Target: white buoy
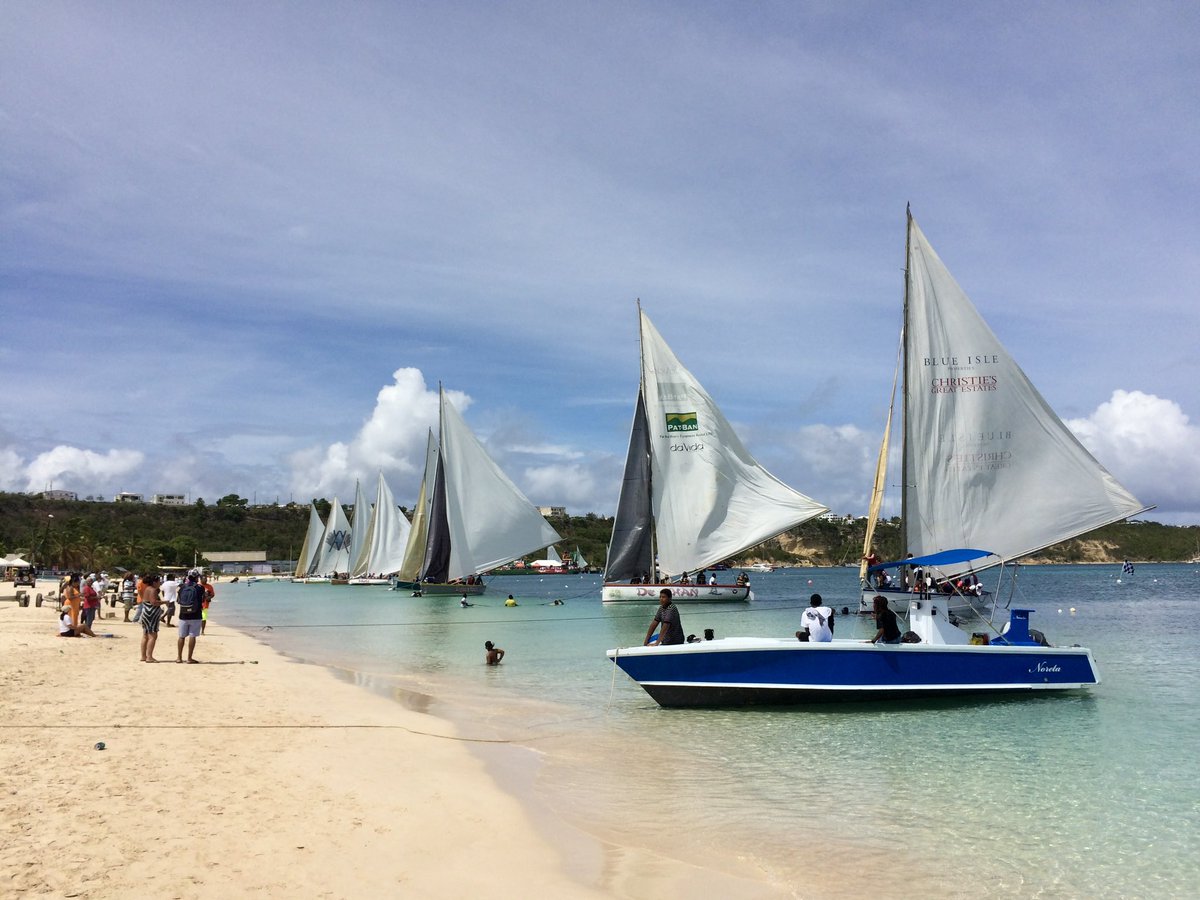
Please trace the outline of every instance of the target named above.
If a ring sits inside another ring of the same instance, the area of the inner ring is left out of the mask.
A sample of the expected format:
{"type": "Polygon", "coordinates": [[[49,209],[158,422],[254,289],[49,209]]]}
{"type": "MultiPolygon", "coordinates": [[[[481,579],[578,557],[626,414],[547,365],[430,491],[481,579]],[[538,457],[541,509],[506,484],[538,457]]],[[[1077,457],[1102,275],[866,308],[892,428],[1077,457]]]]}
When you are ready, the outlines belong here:
{"type": "Polygon", "coordinates": [[[1069,611],[1072,616],[1076,613],[1076,608],[1074,607],[1070,607],[1069,611]]]}

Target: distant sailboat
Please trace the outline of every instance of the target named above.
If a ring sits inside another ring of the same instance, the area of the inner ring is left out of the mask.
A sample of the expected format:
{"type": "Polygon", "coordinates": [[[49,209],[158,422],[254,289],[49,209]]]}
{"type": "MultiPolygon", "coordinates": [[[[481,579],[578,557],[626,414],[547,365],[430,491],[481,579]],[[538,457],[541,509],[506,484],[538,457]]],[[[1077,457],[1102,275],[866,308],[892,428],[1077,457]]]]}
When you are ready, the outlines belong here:
{"type": "MultiPolygon", "coordinates": [[[[935,574],[950,581],[972,571],[976,558],[987,557],[987,566],[1008,563],[1057,543],[1148,510],[1096,460],[1053,411],[991,331],[909,214],[902,346],[897,372],[903,371],[902,549],[920,558],[956,551],[935,574]],[[964,548],[982,548],[971,558],[964,548]]],[[[890,591],[871,585],[870,576],[905,564],[900,560],[860,570],[863,584],[862,610],[870,610],[872,596],[883,593],[896,611],[907,609],[909,596],[899,579],[890,591]]],[[[864,558],[871,556],[871,542],[883,495],[892,412],[890,407],[869,512],[864,558]]],[[[969,608],[971,598],[958,593],[948,600],[952,612],[969,608]]]]}
{"type": "Polygon", "coordinates": [[[314,583],[332,581],[336,573],[343,575],[348,572],[352,531],[349,521],[337,497],[335,496],[322,538],[319,558],[307,582],[314,583]]]}
{"type": "Polygon", "coordinates": [[[572,563],[573,567],[579,570],[585,570],[588,568],[588,564],[577,546],[574,551],[572,558],[572,563]]]}
{"type": "Polygon", "coordinates": [[[493,461],[440,387],[439,443],[429,442],[425,475],[405,557],[405,566],[395,586],[399,589],[418,589],[426,593],[483,593],[484,586],[477,576],[558,541],[560,536],[493,461]],[[419,581],[403,577],[417,557],[420,548],[419,581]]]}
{"type": "Polygon", "coordinates": [[[389,576],[400,571],[411,527],[395,502],[394,497],[381,471],[378,480],[376,497],[362,550],[351,567],[351,584],[387,584],[389,576]]]}
{"type": "Polygon", "coordinates": [[[748,585],[682,585],[669,579],[705,569],[827,511],[826,507],[777,480],[750,455],[711,397],[677,358],[640,307],[641,381],[602,589],[604,602],[655,600],[661,587],[670,587],[677,601],[748,600],[748,585]]]}
{"type": "Polygon", "coordinates": [[[302,582],[309,574],[320,554],[320,544],[324,529],[324,525],[314,504],[310,504],[310,514],[308,528],[299,554],[293,580],[302,582]]]}

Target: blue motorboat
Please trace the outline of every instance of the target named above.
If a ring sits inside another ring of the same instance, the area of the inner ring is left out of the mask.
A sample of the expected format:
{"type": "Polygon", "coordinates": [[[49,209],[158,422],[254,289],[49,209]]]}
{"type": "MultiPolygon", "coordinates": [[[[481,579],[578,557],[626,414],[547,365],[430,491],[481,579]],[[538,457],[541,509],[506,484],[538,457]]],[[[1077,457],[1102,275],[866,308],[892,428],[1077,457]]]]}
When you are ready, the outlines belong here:
{"type": "Polygon", "coordinates": [[[725,707],[953,696],[1013,694],[1079,690],[1101,683],[1090,649],[1079,647],[1053,647],[1029,627],[1030,609],[1010,609],[1010,620],[1002,632],[969,634],[950,622],[944,597],[930,596],[910,599],[905,642],[892,645],[859,640],[836,640],[822,644],[791,639],[736,637],[665,646],[636,647],[610,650],[606,655],[663,707],[725,707]]]}

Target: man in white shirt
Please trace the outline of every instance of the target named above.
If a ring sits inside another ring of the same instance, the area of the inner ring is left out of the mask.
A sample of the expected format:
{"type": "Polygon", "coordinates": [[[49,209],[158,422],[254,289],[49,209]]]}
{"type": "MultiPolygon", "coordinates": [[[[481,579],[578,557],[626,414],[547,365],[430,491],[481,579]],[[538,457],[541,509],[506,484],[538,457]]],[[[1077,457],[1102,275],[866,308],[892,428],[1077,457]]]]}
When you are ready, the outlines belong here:
{"type": "MultiPolygon", "coordinates": [[[[801,617],[802,629],[807,631],[809,642],[831,642],[833,638],[834,620],[834,613],[832,609],[824,605],[821,596],[817,594],[813,594],[810,599],[810,607],[804,611],[801,617]]],[[[798,638],[803,631],[796,634],[798,638]]]]}
{"type": "Polygon", "coordinates": [[[180,587],[180,583],[175,580],[174,574],[168,574],[161,586],[161,597],[163,604],[163,624],[169,627],[171,626],[171,619],[175,614],[180,587]]]}

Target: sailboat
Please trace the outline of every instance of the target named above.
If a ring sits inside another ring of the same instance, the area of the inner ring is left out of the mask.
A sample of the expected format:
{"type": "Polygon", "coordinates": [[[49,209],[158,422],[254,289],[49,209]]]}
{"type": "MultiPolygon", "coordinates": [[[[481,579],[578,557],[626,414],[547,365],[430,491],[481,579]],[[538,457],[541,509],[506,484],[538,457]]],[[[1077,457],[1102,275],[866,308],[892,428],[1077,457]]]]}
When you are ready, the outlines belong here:
{"type": "Polygon", "coordinates": [[[393,588],[440,594],[482,594],[485,587],[479,575],[561,540],[556,531],[493,461],[439,386],[440,409],[438,442],[435,447],[431,434],[427,446],[426,470],[402,569],[393,588]]]}
{"type": "Polygon", "coordinates": [[[749,599],[750,587],[744,584],[684,584],[679,581],[829,510],[771,475],[748,452],[711,397],[674,354],[639,305],[641,376],[625,467],[602,587],[603,602],[654,601],[663,587],[670,587],[675,601],[739,601],[749,599]]]}
{"type": "Polygon", "coordinates": [[[389,583],[388,577],[401,569],[411,526],[395,503],[394,496],[381,471],[377,483],[376,497],[361,549],[351,564],[350,585],[380,585],[389,583]]]}
{"type": "MultiPolygon", "coordinates": [[[[1009,560],[1146,509],[1112,478],[1063,425],[1002,348],[932,250],[909,214],[904,340],[905,382],[904,514],[910,566],[938,568],[948,580],[968,573],[981,560],[1009,560]]],[[[968,633],[951,621],[950,597],[937,592],[904,592],[891,598],[903,598],[908,630],[897,644],[839,638],[823,642],[757,637],[735,637],[663,646],[640,646],[609,650],[607,656],[662,706],[730,706],[943,696],[1018,694],[1077,690],[1098,684],[1101,678],[1088,648],[1052,646],[1029,627],[1031,610],[1012,608],[1004,630],[988,621],[984,631],[968,633]]],[[[876,518],[883,476],[879,470],[871,509],[876,518]]],[[[903,560],[862,570],[864,575],[905,564],[903,560]]],[[[885,439],[880,466],[888,457],[885,439]]]]}
{"type": "Polygon", "coordinates": [[[344,581],[345,572],[348,572],[352,531],[350,523],[338,498],[335,495],[322,537],[319,552],[310,570],[309,576],[305,579],[306,583],[331,583],[340,575],[344,581]]]}
{"type": "MultiPolygon", "coordinates": [[[[909,212],[907,222],[904,318],[900,355],[869,510],[864,560],[871,556],[873,534],[882,500],[896,383],[903,371],[901,545],[907,554],[935,561],[922,567],[950,587],[949,611],[964,611],[980,601],[954,587],[964,576],[973,576],[977,561],[968,550],[986,558],[983,568],[1009,563],[1044,548],[1149,509],[1115,480],[1061,421],[999,341],[941,261],[909,212]]],[[[908,607],[913,561],[899,560],[859,569],[863,587],[861,610],[869,610],[875,594],[886,596],[895,612],[908,607]],[[879,575],[891,569],[904,569],[887,589],[880,590],[879,575]]]]}
{"type": "Polygon", "coordinates": [[[580,571],[586,571],[588,567],[588,563],[581,553],[578,546],[576,546],[572,558],[571,565],[573,569],[580,571]]]}
{"type": "Polygon", "coordinates": [[[320,543],[324,532],[324,525],[314,504],[310,504],[310,514],[308,528],[301,548],[293,578],[293,582],[303,582],[308,575],[315,561],[319,556],[320,543]]]}

